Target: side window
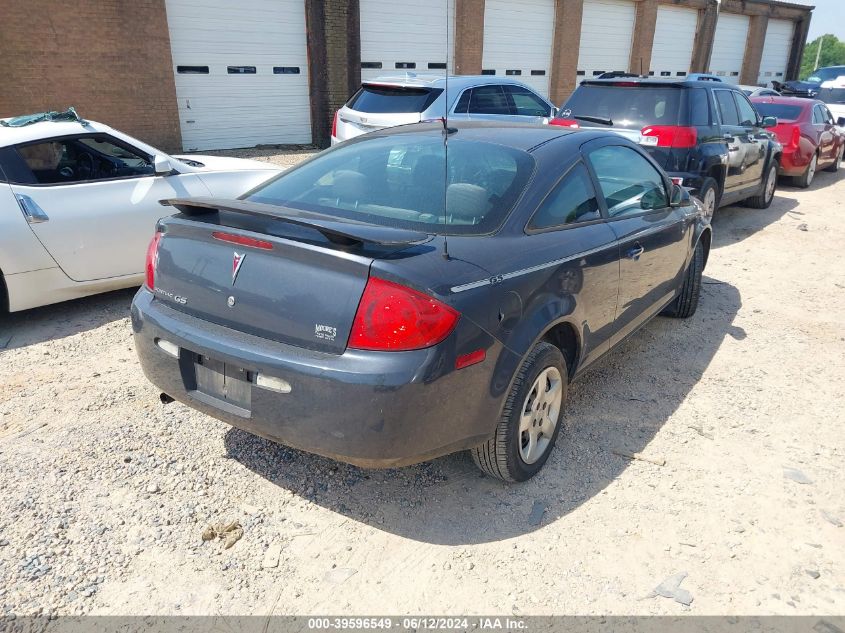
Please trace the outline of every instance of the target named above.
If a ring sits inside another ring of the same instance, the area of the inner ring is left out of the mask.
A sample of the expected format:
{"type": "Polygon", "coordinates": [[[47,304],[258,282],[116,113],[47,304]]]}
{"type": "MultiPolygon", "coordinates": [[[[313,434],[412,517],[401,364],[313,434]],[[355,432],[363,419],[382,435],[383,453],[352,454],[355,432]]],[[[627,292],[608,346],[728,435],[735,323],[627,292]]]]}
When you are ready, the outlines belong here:
{"type": "Polygon", "coordinates": [[[692,126],[709,126],[711,122],[709,100],[710,102],[708,91],[702,88],[694,88],[689,91],[690,107],[690,122],[692,126]]]}
{"type": "Polygon", "coordinates": [[[609,216],[613,218],[636,214],[649,210],[665,208],[669,203],[663,179],[659,172],[648,160],[635,150],[627,147],[610,145],[592,151],[589,155],[589,159],[594,169],[607,205],[609,216]]]}
{"type": "Polygon", "coordinates": [[[542,229],[599,219],[601,217],[593,185],[585,166],[579,162],[569,172],[564,178],[546,198],[532,218],[529,224],[529,229],[542,229]]]}
{"type": "Polygon", "coordinates": [[[756,126],[759,118],[755,109],[744,95],[738,92],[733,93],[737,103],[740,121],[740,125],[747,127],[756,126]]]}
{"type": "Polygon", "coordinates": [[[470,97],[473,89],[466,89],[461,95],[454,109],[454,113],[467,113],[469,105],[470,97]]]}
{"type": "Polygon", "coordinates": [[[149,158],[123,144],[119,144],[105,136],[93,136],[33,143],[17,146],[17,152],[32,173],[37,184],[61,184],[153,175],[154,169],[149,158]]]}
{"type": "Polygon", "coordinates": [[[816,105],[813,110],[813,124],[825,124],[825,118],[823,114],[822,110],[820,106],[816,105]]]}
{"type": "Polygon", "coordinates": [[[722,124],[729,125],[738,126],[740,121],[735,102],[731,91],[725,90],[715,90],[714,92],[722,124]]]}
{"type": "Polygon", "coordinates": [[[823,110],[826,117],[826,122],[831,124],[835,124],[835,120],[832,114],[829,109],[825,106],[823,106],[823,110]]]}
{"type": "Polygon", "coordinates": [[[473,87],[468,111],[472,114],[511,114],[511,108],[502,88],[498,85],[491,85],[487,86],[473,87]]]}
{"type": "Polygon", "coordinates": [[[520,116],[547,117],[551,115],[550,108],[546,102],[538,96],[529,90],[520,86],[515,86],[509,85],[504,87],[512,102],[515,114],[520,116]]]}

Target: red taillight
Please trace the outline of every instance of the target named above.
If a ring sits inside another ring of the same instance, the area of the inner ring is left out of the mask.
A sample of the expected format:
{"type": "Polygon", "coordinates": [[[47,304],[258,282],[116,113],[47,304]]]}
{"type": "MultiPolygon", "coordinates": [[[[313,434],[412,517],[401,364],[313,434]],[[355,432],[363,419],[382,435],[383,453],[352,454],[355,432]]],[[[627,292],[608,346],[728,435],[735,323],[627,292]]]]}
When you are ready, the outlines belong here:
{"type": "Polygon", "coordinates": [[[149,290],[155,290],[155,275],[158,259],[158,247],[162,236],[162,232],[156,232],[149,244],[146,255],[145,270],[145,284],[149,290]]]}
{"type": "Polygon", "coordinates": [[[792,128],[792,135],[790,145],[795,147],[799,147],[801,135],[800,129],[797,125],[792,128]]]}
{"type": "Polygon", "coordinates": [[[552,125],[577,129],[581,127],[576,119],[558,118],[554,118],[548,124],[552,125]]]}
{"type": "Polygon", "coordinates": [[[348,346],[355,349],[387,351],[398,351],[420,349],[432,346],[444,340],[454,328],[460,316],[458,312],[434,298],[401,285],[372,276],[368,281],[360,301],[351,330],[348,346]]]}
{"type": "Polygon", "coordinates": [[[645,127],[640,131],[643,136],[657,137],[657,147],[687,148],[694,147],[697,142],[697,131],[695,127],[675,126],[659,126],[655,125],[645,127]]]}
{"type": "Polygon", "coordinates": [[[336,138],[337,136],[337,127],[339,115],[339,111],[340,110],[336,111],[334,115],[332,127],[331,136],[336,138]]]}
{"type": "Polygon", "coordinates": [[[212,232],[212,238],[229,243],[245,246],[257,248],[265,250],[271,250],[273,247],[272,243],[266,241],[245,236],[220,232],[212,232]]]}

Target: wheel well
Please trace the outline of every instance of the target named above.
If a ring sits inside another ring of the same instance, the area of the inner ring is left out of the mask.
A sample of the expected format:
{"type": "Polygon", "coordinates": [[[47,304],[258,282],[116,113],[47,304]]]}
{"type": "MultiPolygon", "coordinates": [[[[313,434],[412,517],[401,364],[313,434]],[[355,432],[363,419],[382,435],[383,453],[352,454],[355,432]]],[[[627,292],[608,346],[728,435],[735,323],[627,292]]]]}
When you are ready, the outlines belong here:
{"type": "Polygon", "coordinates": [[[553,327],[544,335],[543,339],[559,348],[566,359],[569,376],[571,379],[574,374],[579,355],[579,345],[577,332],[571,324],[564,322],[558,324],[553,327]]]}
{"type": "Polygon", "coordinates": [[[6,288],[5,279],[1,269],[0,272],[0,314],[5,313],[9,311],[9,304],[7,286],[6,288]]]}
{"type": "Polygon", "coordinates": [[[701,243],[704,248],[704,268],[706,266],[708,259],[711,246],[712,236],[712,232],[709,230],[705,230],[699,239],[699,243],[701,243]]]}
{"type": "Polygon", "coordinates": [[[708,170],[707,175],[715,180],[717,184],[719,189],[718,194],[720,198],[724,190],[724,171],[722,167],[718,165],[714,165],[708,170]]]}

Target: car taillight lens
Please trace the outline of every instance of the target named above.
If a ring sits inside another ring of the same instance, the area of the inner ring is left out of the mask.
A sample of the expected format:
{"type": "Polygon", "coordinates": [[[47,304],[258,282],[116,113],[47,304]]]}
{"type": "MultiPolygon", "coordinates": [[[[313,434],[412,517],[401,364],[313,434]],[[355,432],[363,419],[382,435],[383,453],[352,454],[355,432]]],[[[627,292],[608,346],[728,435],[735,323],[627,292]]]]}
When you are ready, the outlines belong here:
{"type": "Polygon", "coordinates": [[[657,138],[656,146],[661,147],[684,148],[694,147],[697,142],[697,131],[695,127],[675,126],[659,126],[656,125],[643,127],[640,133],[644,136],[653,137],[657,138]]]}
{"type": "Polygon", "coordinates": [[[798,147],[800,143],[801,134],[800,130],[798,126],[794,126],[792,130],[792,134],[790,146],[798,147]]]}
{"type": "Polygon", "coordinates": [[[333,120],[332,127],[331,136],[336,138],[337,136],[337,127],[339,115],[339,110],[335,112],[333,120]]]}
{"type": "Polygon", "coordinates": [[[158,255],[158,247],[162,236],[162,232],[156,232],[149,244],[146,255],[145,270],[145,284],[148,289],[153,290],[155,289],[155,273],[157,265],[158,255]]]}
{"type": "Polygon", "coordinates": [[[553,118],[548,124],[552,125],[571,128],[575,129],[580,128],[578,121],[574,119],[558,118],[553,118]]]}
{"type": "Polygon", "coordinates": [[[452,332],[459,318],[459,313],[439,300],[401,285],[375,277],[370,277],[362,295],[352,326],[348,346],[353,349],[387,351],[400,351],[426,348],[441,342],[452,332]]]}

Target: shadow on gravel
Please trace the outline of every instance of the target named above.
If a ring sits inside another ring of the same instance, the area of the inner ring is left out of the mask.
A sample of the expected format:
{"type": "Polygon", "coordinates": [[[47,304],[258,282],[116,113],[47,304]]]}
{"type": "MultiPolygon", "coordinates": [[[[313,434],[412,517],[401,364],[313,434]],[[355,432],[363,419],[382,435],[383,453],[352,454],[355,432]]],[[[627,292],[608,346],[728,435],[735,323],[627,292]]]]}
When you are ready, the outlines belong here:
{"type": "Polygon", "coordinates": [[[61,339],[82,332],[97,328],[107,323],[129,316],[130,303],[138,288],[130,288],[9,314],[0,314],[0,350],[18,348],[51,340],[61,339]]]}
{"type": "Polygon", "coordinates": [[[756,209],[740,205],[734,205],[722,208],[715,213],[712,223],[714,235],[713,249],[731,245],[741,241],[781,219],[787,213],[795,213],[799,203],[778,189],[769,209],[756,209]]]}
{"type": "MultiPolygon", "coordinates": [[[[227,455],[271,482],[340,515],[390,533],[428,543],[457,545],[499,541],[530,532],[542,525],[561,519],[602,491],[632,463],[613,451],[649,454],[649,443],[695,387],[727,336],[742,341],[746,332],[732,324],[741,304],[739,291],[728,283],[705,277],[699,311],[689,320],[657,318],[600,363],[598,367],[571,386],[566,419],[555,450],[541,473],[528,483],[508,485],[481,475],[467,454],[457,454],[407,468],[387,470],[365,470],[284,447],[234,428],[227,432],[224,439],[227,455]]],[[[651,475],[672,478],[672,468],[637,462],[639,468],[658,469],[651,475]]],[[[674,430],[702,439],[686,427],[674,430]]],[[[697,421],[705,433],[709,419],[697,421]]]]}

